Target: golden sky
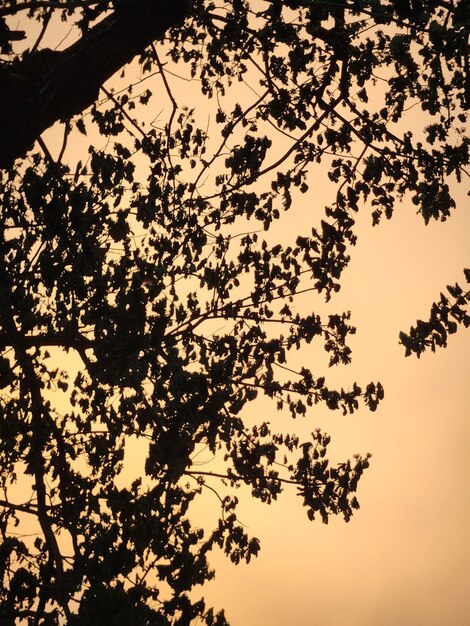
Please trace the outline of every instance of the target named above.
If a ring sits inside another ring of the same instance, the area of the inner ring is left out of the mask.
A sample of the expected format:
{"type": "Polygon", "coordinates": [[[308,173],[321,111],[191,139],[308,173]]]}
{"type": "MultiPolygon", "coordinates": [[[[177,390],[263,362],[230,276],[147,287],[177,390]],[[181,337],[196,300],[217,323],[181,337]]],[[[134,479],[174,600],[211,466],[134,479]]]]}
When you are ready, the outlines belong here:
{"type": "MultiPolygon", "coordinates": [[[[444,287],[462,279],[462,267],[469,264],[470,220],[468,201],[461,193],[458,210],[450,221],[425,226],[410,202],[399,205],[393,219],[374,229],[366,212],[360,219],[359,239],[343,281],[343,288],[332,304],[352,311],[358,333],[353,342],[353,363],[334,372],[339,384],[380,379],[385,388],[385,399],[375,414],[363,409],[353,416],[344,417],[316,407],[305,421],[297,421],[293,426],[306,434],[319,425],[333,436],[329,453],[340,458],[357,453],[372,452],[371,466],[359,485],[360,508],[348,525],[336,518],[328,526],[309,522],[297,496],[285,493],[277,504],[269,507],[244,502],[242,520],[261,541],[261,556],[248,566],[231,566],[218,556],[214,560],[218,573],[216,581],[207,587],[206,598],[225,607],[233,626],[313,626],[463,626],[470,621],[470,495],[468,486],[470,477],[470,331],[463,329],[451,338],[447,349],[406,359],[397,338],[399,330],[406,330],[419,317],[427,319],[430,305],[444,287]]],[[[304,205],[296,208],[300,215],[309,213],[307,196],[304,205]]],[[[305,306],[317,306],[312,296],[305,306]]],[[[308,358],[315,361],[314,349],[308,358]]]]}
{"type": "MultiPolygon", "coordinates": [[[[458,209],[448,222],[425,225],[409,199],[398,206],[392,220],[372,229],[368,210],[358,217],[359,240],[342,282],[343,288],[328,307],[333,311],[351,310],[358,333],[351,341],[354,363],[328,372],[328,379],[339,386],[380,380],[385,388],[385,399],[375,414],[365,409],[346,417],[315,406],[303,420],[288,423],[267,404],[263,405],[266,420],[305,437],[318,426],[332,435],[329,457],[339,461],[358,453],[372,452],[371,466],[360,483],[358,495],[361,507],[349,524],[333,518],[328,526],[309,521],[295,492],[285,492],[275,505],[263,506],[241,492],[240,518],[251,534],[262,539],[260,556],[248,565],[233,566],[219,553],[212,557],[217,579],[200,590],[210,604],[225,609],[232,626],[459,626],[470,624],[470,425],[470,331],[461,328],[444,350],[406,359],[397,338],[400,330],[407,331],[417,318],[427,319],[431,304],[448,283],[463,282],[462,268],[470,265],[470,217],[468,196],[461,190],[458,209]]],[[[278,232],[288,238],[319,222],[329,190],[321,177],[284,218],[278,232]]],[[[219,511],[216,499],[207,496],[195,515],[214,523],[219,511]]],[[[324,355],[315,344],[302,352],[302,357],[315,373],[315,364],[324,368],[324,355]]],[[[316,311],[326,310],[321,298],[307,293],[299,299],[299,307],[316,311]]],[[[136,474],[142,469],[139,453],[128,457],[136,474]]]]}

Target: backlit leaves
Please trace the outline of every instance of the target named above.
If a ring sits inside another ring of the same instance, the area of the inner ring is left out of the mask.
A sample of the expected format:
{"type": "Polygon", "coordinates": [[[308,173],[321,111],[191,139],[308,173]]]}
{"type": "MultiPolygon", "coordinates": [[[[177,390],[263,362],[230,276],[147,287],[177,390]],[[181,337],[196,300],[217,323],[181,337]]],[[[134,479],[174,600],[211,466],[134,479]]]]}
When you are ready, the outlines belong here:
{"type": "MultiPolygon", "coordinates": [[[[429,347],[433,353],[439,347],[447,347],[448,336],[457,332],[458,324],[462,324],[467,329],[470,325],[470,316],[468,312],[468,305],[470,301],[470,291],[462,288],[459,284],[447,286],[448,295],[440,293],[440,299],[432,305],[428,321],[418,320],[416,326],[410,328],[409,333],[400,332],[400,343],[405,347],[405,357],[415,353],[418,358],[429,347]]],[[[470,284],[470,269],[464,269],[466,282],[470,284]]]]}
{"type": "MultiPolygon", "coordinates": [[[[348,520],[359,505],[356,492],[370,455],[336,463],[326,458],[330,437],[317,429],[307,442],[274,426],[277,409],[288,419],[310,419],[319,406],[348,415],[364,405],[374,412],[385,395],[380,383],[351,384],[349,388],[332,388],[320,364],[293,365],[307,343],[326,356],[326,365],[342,367],[352,361],[348,340],[355,331],[349,312],[322,312],[315,299],[308,312],[298,304],[301,292],[333,299],[356,242],[355,213],[370,209],[373,224],[392,217],[396,201],[410,198],[425,222],[448,219],[454,209],[453,182],[465,179],[470,147],[464,131],[468,106],[468,20],[462,3],[420,3],[417,11],[404,11],[401,3],[369,2],[210,2],[195,0],[185,24],[170,30],[163,46],[146,48],[130,71],[139,81],[108,92],[67,131],[63,148],[33,153],[14,169],[0,173],[0,341],[0,461],[1,467],[0,548],[3,583],[0,587],[0,620],[10,623],[21,617],[33,624],[189,624],[199,618],[210,626],[226,626],[226,619],[197,598],[197,587],[214,576],[207,560],[212,549],[218,546],[233,563],[248,562],[260,552],[260,541],[248,535],[237,516],[238,496],[245,490],[268,505],[290,487],[297,490],[309,518],[327,523],[332,514],[348,520]],[[193,501],[202,497],[216,498],[221,512],[210,528],[199,529],[191,522],[193,501]],[[324,213],[318,213],[316,166],[324,164],[335,190],[324,213]],[[280,220],[295,220],[298,197],[304,195],[311,221],[289,240],[280,220]],[[144,474],[125,484],[126,454],[131,442],[138,442],[144,474]],[[14,481],[25,466],[34,488],[30,499],[15,509],[14,481]],[[22,513],[37,521],[37,540],[23,542],[14,535],[22,513]],[[408,127],[406,111],[416,106],[423,118],[423,133],[414,135],[408,127]],[[78,137],[91,145],[75,159],[65,148],[78,137]],[[192,88],[206,96],[207,110],[197,110],[192,88]],[[172,91],[180,76],[187,78],[184,89],[172,91]]],[[[468,326],[468,293],[456,284],[432,306],[430,318],[399,337],[407,355],[445,344],[459,323],[468,326]]],[[[50,9],[85,33],[108,10],[126,11],[126,2],[72,3],[64,0],[50,9]]],[[[43,3],[31,2],[27,14],[44,24],[49,18],[43,3]]],[[[0,16],[22,17],[22,6],[6,1],[0,16]]],[[[10,55],[10,44],[2,44],[2,55],[10,55]]]]}

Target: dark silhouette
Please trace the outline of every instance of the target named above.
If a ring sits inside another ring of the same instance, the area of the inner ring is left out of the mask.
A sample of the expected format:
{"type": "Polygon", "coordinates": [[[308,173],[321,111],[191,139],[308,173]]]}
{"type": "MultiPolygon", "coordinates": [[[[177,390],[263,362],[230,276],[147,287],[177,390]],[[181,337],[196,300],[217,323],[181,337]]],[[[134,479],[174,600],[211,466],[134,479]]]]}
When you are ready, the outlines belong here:
{"type": "MultiPolygon", "coordinates": [[[[369,382],[333,389],[317,363],[294,368],[292,354],[311,342],[327,354],[328,366],[350,363],[349,336],[354,333],[349,311],[319,315],[313,295],[329,300],[337,291],[355,242],[355,213],[370,208],[373,224],[392,217],[395,203],[406,196],[426,222],[448,219],[455,207],[450,180],[459,183],[467,177],[469,142],[462,129],[468,107],[468,13],[463,2],[269,1],[261,3],[166,0],[3,0],[0,15],[0,624],[37,626],[188,625],[198,618],[210,626],[226,626],[227,620],[196,597],[195,588],[214,577],[207,556],[218,547],[236,564],[258,555],[260,544],[237,519],[237,487],[246,486],[254,497],[269,505],[285,489],[296,489],[309,519],[326,523],[333,514],[348,520],[359,507],[356,492],[370,454],[331,464],[326,457],[330,436],[316,428],[306,440],[270,423],[280,411],[285,418],[311,419],[317,405],[352,415],[361,405],[375,411],[385,394],[381,384],[369,382]],[[317,163],[338,187],[331,204],[295,237],[271,228],[309,188],[317,163]],[[191,504],[203,492],[217,501],[221,512],[209,530],[193,526],[191,504]],[[133,438],[139,441],[145,473],[123,485],[126,444],[133,438]],[[42,45],[49,28],[58,15],[76,42],[54,51],[42,45]],[[407,109],[420,105],[424,125],[417,137],[407,126],[407,109]],[[42,132],[61,121],[62,145],[51,145],[42,132]],[[105,82],[132,60],[133,65],[114,92],[105,82]],[[184,104],[171,88],[180,74],[187,78],[184,104]],[[302,314],[297,295],[311,293],[312,309],[302,314]],[[41,25],[36,39],[23,41],[23,33],[32,33],[30,19],[41,25]],[[68,149],[89,133],[88,150],[68,149]],[[199,98],[205,100],[202,113],[191,109],[199,98]]],[[[407,355],[443,345],[459,324],[469,326],[469,292],[456,284],[431,307],[430,319],[399,335],[407,355]]]]}

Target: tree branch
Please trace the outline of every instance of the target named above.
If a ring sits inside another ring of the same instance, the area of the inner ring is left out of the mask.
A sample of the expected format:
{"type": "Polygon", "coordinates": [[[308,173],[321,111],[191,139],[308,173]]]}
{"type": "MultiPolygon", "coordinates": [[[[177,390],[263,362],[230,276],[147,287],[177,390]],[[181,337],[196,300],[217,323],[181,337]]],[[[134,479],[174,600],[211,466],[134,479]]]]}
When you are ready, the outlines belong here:
{"type": "Polygon", "coordinates": [[[48,0],[31,0],[13,4],[12,6],[0,8],[0,16],[15,15],[20,11],[29,10],[33,11],[41,8],[50,9],[69,10],[70,8],[81,9],[88,7],[94,6],[98,4],[98,0],[68,0],[67,5],[60,1],[48,0]]]}
{"type": "Polygon", "coordinates": [[[6,500],[0,500],[0,507],[12,510],[30,514],[37,516],[38,515],[38,511],[36,507],[32,507],[26,504],[18,504],[12,503],[6,500]]]}
{"type": "Polygon", "coordinates": [[[154,41],[163,38],[168,29],[181,23],[188,14],[190,6],[189,0],[136,0],[120,10],[116,10],[83,35],[78,41],[63,51],[43,50],[37,51],[8,66],[0,64],[0,168],[10,168],[16,158],[24,156],[41,133],[58,121],[66,120],[83,111],[96,100],[100,86],[123,66],[128,63],[154,41]]]}
{"type": "Polygon", "coordinates": [[[2,325],[6,335],[13,339],[12,343],[14,347],[16,359],[22,370],[24,379],[24,385],[23,392],[29,396],[29,410],[31,414],[31,438],[30,449],[27,459],[28,472],[34,476],[37,501],[37,518],[44,536],[48,551],[49,574],[43,581],[39,595],[39,600],[35,624],[39,624],[47,602],[48,588],[53,575],[60,592],[60,602],[68,622],[72,619],[68,605],[68,595],[62,586],[64,573],[62,557],[49,515],[49,507],[47,503],[46,473],[44,455],[44,449],[48,436],[48,426],[54,430],[54,434],[59,437],[58,442],[60,461],[62,465],[66,462],[61,435],[55,423],[48,412],[42,394],[42,385],[34,366],[33,358],[27,351],[26,347],[21,341],[21,335],[9,305],[10,293],[6,288],[4,295],[7,305],[4,310],[2,325]]]}
{"type": "Polygon", "coordinates": [[[69,332],[65,331],[54,333],[54,332],[36,335],[22,335],[18,333],[14,335],[10,332],[6,332],[0,333],[0,350],[4,350],[7,347],[20,347],[24,349],[46,347],[60,347],[66,349],[75,349],[80,352],[87,349],[93,348],[94,342],[76,331],[69,332]]]}

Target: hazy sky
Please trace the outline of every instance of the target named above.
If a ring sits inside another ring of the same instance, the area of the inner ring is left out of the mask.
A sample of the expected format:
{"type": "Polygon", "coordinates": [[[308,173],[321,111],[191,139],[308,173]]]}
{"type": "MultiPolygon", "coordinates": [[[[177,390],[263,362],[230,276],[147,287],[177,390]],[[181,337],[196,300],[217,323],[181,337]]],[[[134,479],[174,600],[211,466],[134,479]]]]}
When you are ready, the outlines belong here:
{"type": "MultiPolygon", "coordinates": [[[[397,338],[400,330],[408,330],[418,317],[427,319],[430,307],[446,284],[463,281],[462,267],[470,265],[470,218],[468,198],[461,192],[458,210],[449,222],[425,225],[410,201],[398,206],[394,218],[373,229],[367,210],[358,219],[359,240],[343,280],[343,289],[329,306],[332,311],[350,310],[359,334],[350,342],[353,349],[353,365],[328,371],[328,379],[339,386],[380,380],[385,388],[385,399],[375,414],[364,409],[348,417],[314,406],[305,419],[287,423],[266,403],[264,418],[282,429],[305,436],[318,426],[333,435],[329,455],[334,463],[358,453],[372,452],[371,466],[360,483],[358,495],[361,507],[349,524],[333,518],[328,526],[310,522],[295,492],[285,492],[277,504],[267,507],[241,496],[240,517],[251,535],[261,538],[262,552],[250,565],[232,566],[223,556],[215,553],[211,561],[217,570],[216,580],[200,591],[208,601],[225,610],[233,626],[464,626],[470,623],[470,498],[468,486],[470,475],[470,400],[470,331],[461,328],[445,350],[406,359],[397,338]]],[[[284,219],[278,233],[307,232],[322,217],[324,182],[317,182],[284,219]]],[[[302,357],[315,373],[316,363],[322,375],[325,361],[321,346],[313,346],[302,352],[302,357]]],[[[216,520],[219,510],[215,497],[206,496],[196,515],[216,520]]],[[[299,299],[299,307],[316,311],[325,310],[320,297],[308,293],[299,299]]],[[[134,472],[139,473],[141,458],[135,457],[134,472]]]]}
{"type": "MultiPolygon", "coordinates": [[[[417,317],[427,318],[430,306],[446,285],[462,279],[461,268],[469,264],[470,217],[467,200],[462,193],[459,209],[448,223],[424,225],[411,203],[399,206],[393,220],[373,229],[366,213],[361,220],[359,241],[343,283],[344,287],[333,304],[351,311],[359,332],[353,341],[353,364],[332,372],[339,384],[380,379],[385,387],[385,400],[375,414],[362,409],[355,415],[346,417],[315,407],[307,419],[294,423],[295,428],[306,434],[319,425],[333,436],[329,454],[339,459],[355,453],[372,452],[371,466],[360,483],[359,496],[361,507],[348,525],[336,518],[328,526],[309,522],[298,497],[285,494],[276,506],[266,507],[245,503],[241,519],[262,542],[260,557],[248,566],[231,566],[218,557],[213,560],[218,567],[217,580],[207,588],[206,597],[224,606],[234,626],[282,626],[286,624],[330,626],[463,626],[470,623],[470,498],[468,486],[470,475],[470,404],[468,398],[470,382],[470,332],[463,329],[451,338],[447,349],[407,359],[398,343],[398,330],[407,330],[417,317]]],[[[307,204],[296,209],[301,215],[310,214],[307,204]]],[[[317,308],[314,296],[305,305],[317,308]]],[[[309,359],[314,362],[317,357],[312,349],[309,359]]]]}

